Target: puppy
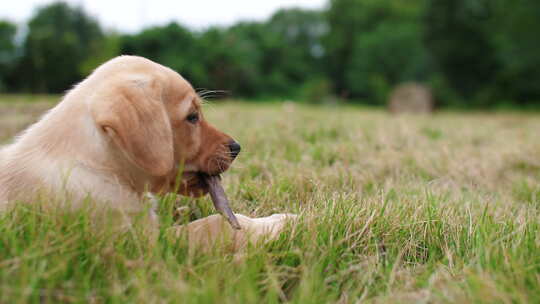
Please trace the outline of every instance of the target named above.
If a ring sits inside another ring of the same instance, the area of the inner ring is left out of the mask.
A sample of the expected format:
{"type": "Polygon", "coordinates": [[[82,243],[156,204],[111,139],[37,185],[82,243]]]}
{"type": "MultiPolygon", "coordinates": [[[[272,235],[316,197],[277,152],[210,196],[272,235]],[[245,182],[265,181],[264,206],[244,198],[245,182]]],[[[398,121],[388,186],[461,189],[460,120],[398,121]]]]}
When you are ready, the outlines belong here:
{"type": "MultiPolygon", "coordinates": [[[[141,57],[131,56],[120,56],[109,61],[99,67],[87,78],[72,89],[59,104],[48,112],[36,123],[28,128],[11,144],[0,150],[0,209],[4,209],[11,203],[22,201],[30,202],[40,195],[51,197],[69,197],[70,206],[78,207],[88,197],[125,214],[133,214],[146,209],[145,193],[163,194],[177,189],[176,180],[178,172],[182,172],[178,193],[193,196],[205,195],[208,191],[207,184],[200,178],[201,174],[216,175],[226,171],[240,151],[240,145],[228,135],[216,129],[205,120],[201,110],[201,100],[189,83],[173,70],[141,57]]],[[[256,220],[240,215],[242,229],[232,234],[241,234],[240,239],[254,241],[264,236],[275,237],[288,216],[280,216],[265,220],[256,220]],[[245,236],[251,233],[255,239],[245,236]]],[[[214,216],[193,223],[180,229],[190,231],[190,242],[209,242],[197,239],[217,240],[225,225],[217,225],[221,218],[214,216]]],[[[157,219],[153,212],[151,218],[157,219]]]]}

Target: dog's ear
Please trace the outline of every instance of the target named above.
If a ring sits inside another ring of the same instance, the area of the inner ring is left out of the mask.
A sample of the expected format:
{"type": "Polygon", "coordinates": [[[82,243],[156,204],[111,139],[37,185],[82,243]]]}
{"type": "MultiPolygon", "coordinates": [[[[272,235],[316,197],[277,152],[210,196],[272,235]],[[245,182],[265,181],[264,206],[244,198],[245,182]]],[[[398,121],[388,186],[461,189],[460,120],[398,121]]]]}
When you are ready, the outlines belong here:
{"type": "Polygon", "coordinates": [[[90,106],[93,119],[100,129],[113,139],[115,143],[123,152],[130,161],[153,176],[163,176],[173,169],[174,163],[172,130],[169,119],[162,101],[162,86],[156,81],[149,80],[142,77],[136,77],[121,81],[120,85],[110,84],[103,84],[106,88],[95,94],[90,106]]]}

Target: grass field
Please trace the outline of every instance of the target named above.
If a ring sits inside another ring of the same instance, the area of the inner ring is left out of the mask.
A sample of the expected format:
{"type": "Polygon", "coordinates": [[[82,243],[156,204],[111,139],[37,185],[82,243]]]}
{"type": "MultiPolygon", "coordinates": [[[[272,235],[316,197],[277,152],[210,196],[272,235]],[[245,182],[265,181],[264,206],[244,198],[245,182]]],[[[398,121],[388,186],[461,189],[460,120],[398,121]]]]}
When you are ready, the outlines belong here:
{"type": "MultiPolygon", "coordinates": [[[[302,214],[300,222],[287,230],[279,240],[250,248],[239,258],[224,248],[205,253],[190,250],[187,243],[161,237],[157,243],[148,241],[138,229],[120,234],[114,233],[105,225],[96,226],[85,212],[44,211],[36,206],[21,206],[0,217],[0,303],[50,302],[85,303],[319,303],[331,302],[349,303],[361,300],[370,303],[448,303],[540,302],[540,116],[525,114],[440,113],[433,116],[391,116],[383,112],[350,107],[314,108],[290,104],[252,104],[232,103],[206,105],[206,118],[241,142],[243,150],[232,169],[223,179],[234,210],[252,216],[265,216],[274,213],[290,212],[302,214]]],[[[8,141],[16,132],[35,119],[49,103],[0,104],[0,142],[8,141]]],[[[194,219],[214,212],[208,198],[184,201],[194,219]]],[[[172,224],[172,214],[162,207],[163,231],[172,224]]]]}

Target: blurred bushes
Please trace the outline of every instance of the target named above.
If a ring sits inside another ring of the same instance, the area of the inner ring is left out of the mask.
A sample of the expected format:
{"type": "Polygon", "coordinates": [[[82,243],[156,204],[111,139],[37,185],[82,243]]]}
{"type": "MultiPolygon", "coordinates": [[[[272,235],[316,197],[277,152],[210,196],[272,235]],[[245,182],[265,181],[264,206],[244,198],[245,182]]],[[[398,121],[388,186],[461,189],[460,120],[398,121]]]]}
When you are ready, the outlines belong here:
{"type": "Polygon", "coordinates": [[[15,60],[16,53],[15,38],[16,30],[16,26],[8,22],[0,21],[0,92],[4,91],[8,89],[7,83],[6,82],[8,78],[13,72],[13,63],[15,60]]]}
{"type": "Polygon", "coordinates": [[[60,92],[68,89],[87,74],[83,72],[84,63],[92,57],[98,55],[106,39],[104,34],[97,21],[87,15],[83,11],[71,7],[64,3],[56,3],[42,8],[28,23],[28,31],[22,46],[22,56],[16,64],[16,68],[11,83],[15,89],[34,92],[60,92]]]}
{"type": "Polygon", "coordinates": [[[296,9],[280,10],[265,22],[242,22],[226,28],[213,27],[202,31],[194,31],[176,23],[148,28],[133,34],[105,32],[97,21],[80,9],[61,2],[41,7],[28,23],[28,30],[22,39],[16,39],[16,26],[6,21],[0,23],[0,91],[17,92],[62,92],[86,76],[99,64],[119,54],[131,54],[143,56],[173,68],[199,88],[228,91],[231,96],[257,98],[269,97],[298,98],[315,104],[335,99],[332,95],[353,101],[380,105],[386,102],[389,93],[397,84],[412,81],[430,85],[440,106],[487,107],[501,104],[519,106],[540,106],[540,42],[534,29],[540,28],[540,2],[533,0],[517,0],[512,2],[501,0],[330,0],[328,8],[323,11],[296,9]]]}
{"type": "Polygon", "coordinates": [[[308,103],[317,104],[324,104],[333,103],[336,101],[333,95],[332,90],[332,86],[331,81],[325,78],[314,78],[309,80],[301,87],[300,94],[301,99],[308,103]]]}

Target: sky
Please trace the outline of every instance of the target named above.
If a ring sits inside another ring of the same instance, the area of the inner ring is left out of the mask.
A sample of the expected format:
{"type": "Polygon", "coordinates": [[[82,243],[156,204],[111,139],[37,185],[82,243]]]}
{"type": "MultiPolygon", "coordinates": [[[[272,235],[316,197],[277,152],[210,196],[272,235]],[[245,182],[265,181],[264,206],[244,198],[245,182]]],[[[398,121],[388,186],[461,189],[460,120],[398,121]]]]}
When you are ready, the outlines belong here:
{"type": "MultiPolygon", "coordinates": [[[[277,10],[284,7],[323,8],[326,4],[327,0],[175,0],[63,0],[71,4],[83,6],[86,11],[98,19],[105,28],[117,30],[123,32],[134,32],[151,25],[161,25],[173,21],[183,24],[195,29],[203,29],[213,25],[230,25],[241,20],[264,20],[277,10]]],[[[0,10],[0,19],[6,19],[19,23],[24,23],[31,17],[37,7],[45,5],[55,1],[49,0],[3,0],[0,10]]]]}

